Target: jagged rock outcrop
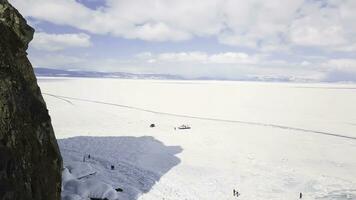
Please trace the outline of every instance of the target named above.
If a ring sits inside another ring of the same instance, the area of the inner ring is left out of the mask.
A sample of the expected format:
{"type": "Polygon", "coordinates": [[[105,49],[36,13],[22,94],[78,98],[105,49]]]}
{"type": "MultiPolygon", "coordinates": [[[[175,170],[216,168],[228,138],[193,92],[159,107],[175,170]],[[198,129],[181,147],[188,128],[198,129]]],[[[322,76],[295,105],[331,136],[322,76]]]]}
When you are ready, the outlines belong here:
{"type": "Polygon", "coordinates": [[[34,31],[26,22],[16,9],[11,6],[6,0],[0,0],[0,200],[60,200],[62,161],[56,139],[55,138],[49,114],[39,88],[31,65],[27,58],[26,51],[29,43],[32,39],[34,31]]]}

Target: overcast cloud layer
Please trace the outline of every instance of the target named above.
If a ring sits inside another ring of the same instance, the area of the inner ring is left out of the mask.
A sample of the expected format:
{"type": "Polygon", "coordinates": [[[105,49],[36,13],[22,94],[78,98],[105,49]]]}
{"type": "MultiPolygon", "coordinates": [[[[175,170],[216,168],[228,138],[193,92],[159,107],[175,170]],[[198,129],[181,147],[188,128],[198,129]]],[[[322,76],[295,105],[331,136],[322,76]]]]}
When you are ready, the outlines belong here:
{"type": "Polygon", "coordinates": [[[183,75],[189,77],[207,76],[217,78],[245,78],[258,76],[277,77],[289,77],[296,80],[333,81],[356,81],[356,0],[182,0],[32,0],[10,0],[37,30],[30,52],[31,61],[37,66],[58,68],[87,69],[101,71],[121,71],[141,73],[166,73],[183,75]]]}

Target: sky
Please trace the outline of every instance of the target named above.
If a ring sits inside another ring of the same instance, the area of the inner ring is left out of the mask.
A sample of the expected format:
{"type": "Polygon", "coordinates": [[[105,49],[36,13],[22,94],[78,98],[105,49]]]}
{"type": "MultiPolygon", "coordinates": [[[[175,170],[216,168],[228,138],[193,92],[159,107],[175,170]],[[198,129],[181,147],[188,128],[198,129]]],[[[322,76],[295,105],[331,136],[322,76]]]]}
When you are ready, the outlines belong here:
{"type": "Polygon", "coordinates": [[[356,81],[356,0],[350,0],[153,0],[9,0],[25,17],[30,25],[35,28],[36,32],[28,50],[30,60],[35,67],[112,72],[153,73],[179,75],[190,78],[204,77],[230,79],[248,79],[256,77],[302,81],[317,81],[343,82],[356,81]]]}

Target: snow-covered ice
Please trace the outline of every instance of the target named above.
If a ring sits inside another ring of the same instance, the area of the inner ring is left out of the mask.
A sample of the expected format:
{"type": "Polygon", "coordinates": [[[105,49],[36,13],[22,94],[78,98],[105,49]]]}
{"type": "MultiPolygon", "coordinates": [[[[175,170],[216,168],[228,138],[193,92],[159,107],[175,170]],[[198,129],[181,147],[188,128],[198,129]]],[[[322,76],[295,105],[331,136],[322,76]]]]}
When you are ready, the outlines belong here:
{"type": "Polygon", "coordinates": [[[171,168],[177,165],[181,161],[174,155],[182,152],[181,148],[177,146],[166,146],[162,143],[149,136],[137,137],[85,137],[77,137],[59,140],[59,142],[66,169],[63,173],[63,183],[64,195],[68,196],[80,193],[82,197],[101,198],[106,198],[110,200],[121,199],[135,199],[144,192],[148,192],[156,182],[158,182],[161,176],[168,172],[171,168]],[[123,189],[123,192],[115,192],[117,188],[123,189]]]}
{"type": "Polygon", "coordinates": [[[237,199],[253,200],[278,199],[299,199],[299,193],[303,192],[303,199],[356,199],[356,84],[317,84],[271,83],[213,81],[160,81],[76,78],[40,78],[39,82],[50,112],[63,157],[66,169],[63,173],[64,198],[75,199],[96,196],[111,199],[237,199]],[[173,129],[183,124],[189,124],[192,129],[184,130],[173,129]],[[233,189],[240,191],[240,197],[233,196],[233,189]],[[122,188],[123,192],[115,192],[116,188],[122,188]],[[90,153],[90,159],[83,160],[90,153]],[[150,129],[152,123],[157,126],[150,129]],[[116,166],[113,171],[111,165],[116,166]]]}

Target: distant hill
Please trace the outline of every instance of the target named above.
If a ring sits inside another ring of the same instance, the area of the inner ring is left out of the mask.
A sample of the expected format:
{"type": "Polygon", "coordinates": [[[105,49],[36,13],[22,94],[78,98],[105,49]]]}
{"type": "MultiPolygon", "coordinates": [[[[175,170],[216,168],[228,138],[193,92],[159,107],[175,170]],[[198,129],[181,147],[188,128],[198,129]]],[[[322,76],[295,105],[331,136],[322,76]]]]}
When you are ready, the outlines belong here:
{"type": "Polygon", "coordinates": [[[90,71],[68,70],[54,69],[46,68],[34,68],[34,69],[36,76],[43,77],[81,77],[102,78],[113,78],[134,79],[156,79],[161,80],[159,79],[180,80],[184,80],[185,78],[177,75],[161,74],[139,74],[120,72],[100,72],[90,71]]]}

